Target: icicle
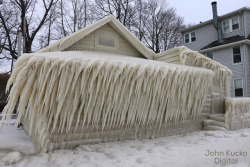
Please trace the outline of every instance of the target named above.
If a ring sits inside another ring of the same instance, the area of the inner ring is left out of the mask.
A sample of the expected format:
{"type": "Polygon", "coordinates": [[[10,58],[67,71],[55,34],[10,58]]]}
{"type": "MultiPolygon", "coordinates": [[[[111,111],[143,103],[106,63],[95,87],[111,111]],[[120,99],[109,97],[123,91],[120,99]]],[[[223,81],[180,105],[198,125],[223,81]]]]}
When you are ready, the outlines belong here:
{"type": "Polygon", "coordinates": [[[3,120],[10,119],[18,98],[20,96],[19,106],[18,109],[19,113],[17,123],[22,119],[28,119],[30,124],[29,136],[36,134],[39,148],[47,147],[53,135],[60,135],[74,132],[80,135],[86,135],[85,132],[92,136],[99,136],[93,132],[93,128],[105,131],[113,129],[138,129],[145,126],[155,126],[159,128],[164,123],[167,127],[167,123],[172,122],[178,123],[178,121],[185,120],[189,115],[195,118],[201,113],[202,106],[206,98],[206,92],[210,87],[214,74],[211,70],[185,66],[175,65],[154,61],[118,56],[113,59],[107,55],[103,57],[97,55],[87,56],[85,52],[51,52],[49,53],[37,53],[26,55],[17,60],[14,71],[8,83],[9,86],[14,83],[9,95],[9,101],[3,112],[3,120]]]}
{"type": "Polygon", "coordinates": [[[210,69],[214,72],[215,72],[214,82],[219,82],[219,85],[220,93],[226,97],[230,97],[230,86],[232,75],[232,71],[228,68],[217,62],[212,60],[209,58],[202,55],[195,51],[193,51],[183,46],[179,48],[179,49],[180,60],[181,64],[192,66],[201,67],[208,69],[210,69]]]}

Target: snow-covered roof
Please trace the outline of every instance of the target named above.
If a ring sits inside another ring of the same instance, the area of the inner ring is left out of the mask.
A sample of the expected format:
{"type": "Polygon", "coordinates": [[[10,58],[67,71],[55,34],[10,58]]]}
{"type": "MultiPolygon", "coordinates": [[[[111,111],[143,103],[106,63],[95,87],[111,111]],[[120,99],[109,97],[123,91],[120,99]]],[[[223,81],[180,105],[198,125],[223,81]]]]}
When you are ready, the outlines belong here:
{"type": "Polygon", "coordinates": [[[110,15],[98,21],[93,24],[82,29],[66,37],[59,40],[53,44],[45,48],[38,51],[39,52],[47,52],[62,51],[70,46],[74,44],[102,26],[108,23],[121,35],[134,46],[137,50],[139,52],[145,57],[149,59],[153,59],[153,57],[155,54],[152,50],[148,48],[140,41],[123,25],[114,17],[114,16],[110,15]]]}
{"type": "Polygon", "coordinates": [[[90,60],[101,61],[109,61],[113,63],[124,63],[142,65],[148,65],[162,67],[168,66],[169,67],[179,68],[184,69],[188,68],[199,71],[210,71],[210,69],[205,69],[207,68],[200,69],[199,67],[191,66],[187,66],[183,64],[174,64],[168,63],[166,66],[166,62],[162,61],[157,61],[150,59],[145,59],[136,57],[132,57],[120,54],[107,52],[97,51],[93,51],[86,50],[82,51],[75,51],[59,52],[55,52],[47,53],[43,52],[30,54],[26,54],[22,55],[27,57],[36,55],[37,60],[41,58],[41,57],[48,60],[54,60],[56,61],[58,59],[68,61],[78,60],[81,61],[86,59],[90,60]]]}

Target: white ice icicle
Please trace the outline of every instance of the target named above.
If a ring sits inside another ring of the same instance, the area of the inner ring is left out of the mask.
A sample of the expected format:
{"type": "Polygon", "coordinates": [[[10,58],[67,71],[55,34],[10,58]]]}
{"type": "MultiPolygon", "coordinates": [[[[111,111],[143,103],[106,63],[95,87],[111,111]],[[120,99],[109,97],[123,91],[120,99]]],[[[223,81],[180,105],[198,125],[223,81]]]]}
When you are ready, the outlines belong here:
{"type": "MultiPolygon", "coordinates": [[[[162,124],[166,124],[185,120],[189,114],[195,119],[200,112],[206,97],[206,92],[209,88],[213,79],[214,73],[210,70],[199,68],[180,65],[175,65],[154,61],[140,59],[122,56],[107,55],[101,56],[92,52],[92,56],[87,56],[89,52],[73,51],[75,52],[60,52],[34,53],[26,55],[17,60],[15,68],[8,84],[9,86],[14,83],[9,95],[9,101],[3,112],[3,120],[9,120],[17,102],[18,96],[20,96],[18,121],[23,120],[27,120],[30,125],[29,135],[35,135],[39,149],[48,146],[49,142],[55,142],[60,147],[58,143],[61,142],[60,135],[68,135],[67,140],[77,140],[81,138],[91,139],[100,137],[100,133],[112,138],[114,138],[113,130],[125,130],[119,135],[121,136],[132,130],[147,126],[154,128],[160,128],[162,124]]],[[[197,65],[206,66],[203,64],[197,60],[197,65]]],[[[227,76],[223,71],[220,75],[227,76]]],[[[205,65],[210,67],[210,63],[205,65]]]]}

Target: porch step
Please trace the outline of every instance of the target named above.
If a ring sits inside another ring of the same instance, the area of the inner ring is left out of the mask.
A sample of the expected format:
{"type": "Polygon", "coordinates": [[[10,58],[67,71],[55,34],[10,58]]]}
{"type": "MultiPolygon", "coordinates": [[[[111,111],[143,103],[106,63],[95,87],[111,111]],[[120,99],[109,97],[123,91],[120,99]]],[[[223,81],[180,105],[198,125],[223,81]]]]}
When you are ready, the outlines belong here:
{"type": "Polygon", "coordinates": [[[220,122],[224,122],[225,120],[224,114],[211,114],[210,116],[209,114],[209,119],[212,120],[219,121],[220,122]]]}
{"type": "Polygon", "coordinates": [[[224,127],[224,122],[217,121],[215,120],[207,119],[205,120],[204,121],[204,126],[208,126],[211,125],[221,127],[225,128],[224,127]]]}
{"type": "Polygon", "coordinates": [[[215,130],[226,131],[228,128],[229,130],[229,128],[225,126],[225,115],[223,114],[209,114],[207,120],[206,118],[203,122],[204,127],[203,130],[210,130],[214,131],[215,130]]]}
{"type": "Polygon", "coordinates": [[[213,131],[217,130],[221,131],[225,131],[227,130],[223,127],[216,126],[212,125],[207,125],[209,126],[205,126],[204,129],[205,130],[209,130],[213,131]]]}

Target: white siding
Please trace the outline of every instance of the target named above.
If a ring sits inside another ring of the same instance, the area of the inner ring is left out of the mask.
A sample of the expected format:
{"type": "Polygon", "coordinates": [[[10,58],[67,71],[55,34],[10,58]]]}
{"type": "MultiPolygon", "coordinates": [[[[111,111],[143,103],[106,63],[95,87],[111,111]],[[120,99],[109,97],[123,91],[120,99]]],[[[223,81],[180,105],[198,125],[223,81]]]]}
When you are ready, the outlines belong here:
{"type": "Polygon", "coordinates": [[[134,57],[145,58],[142,54],[141,54],[126,40],[115,30],[109,24],[105,24],[105,25],[99,28],[95,31],[91,33],[82,39],[65,50],[67,51],[78,50],[94,50],[103,51],[112,52],[125,55],[134,57]],[[101,30],[104,34],[105,32],[109,33],[110,32],[116,34],[118,39],[118,49],[110,49],[100,48],[96,47],[95,43],[96,37],[95,37],[101,30]]]}
{"type": "Polygon", "coordinates": [[[179,50],[178,50],[171,52],[165,54],[167,55],[163,55],[156,57],[156,60],[161,61],[168,63],[176,64],[180,64],[180,59],[179,50]]]}
{"type": "MultiPolygon", "coordinates": [[[[226,66],[232,70],[233,74],[231,84],[231,96],[234,97],[235,95],[234,93],[233,80],[236,79],[244,78],[243,65],[243,63],[235,64],[233,64],[232,47],[227,47],[229,48],[226,48],[214,51],[214,60],[217,61],[222,64],[226,66]]],[[[243,60],[243,55],[242,57],[242,62],[243,60]]],[[[242,52],[241,54],[243,54],[242,52]]]]}
{"type": "MultiPolygon", "coordinates": [[[[228,67],[232,70],[233,74],[233,76],[231,84],[231,96],[234,97],[234,95],[233,80],[236,79],[240,78],[244,79],[244,95],[250,97],[250,45],[245,45],[245,49],[241,48],[242,60],[243,63],[238,64],[233,64],[232,48],[231,47],[225,48],[218,50],[213,51],[214,53],[214,60],[219,62],[224,65],[228,67]],[[244,62],[244,55],[246,56],[245,58],[246,68],[246,72],[247,78],[245,78],[243,60],[244,62]],[[244,51],[245,53],[242,52],[244,51]]],[[[214,28],[213,23],[211,23],[194,29],[188,32],[182,34],[183,36],[183,45],[184,45],[193,50],[199,50],[209,44],[217,40],[218,40],[217,33],[216,29],[214,28]],[[184,44],[184,35],[194,31],[196,32],[196,42],[184,44]]],[[[227,38],[238,35],[248,37],[250,34],[250,11],[244,11],[244,16],[243,18],[243,13],[238,13],[232,16],[219,20],[219,24],[223,30],[222,23],[224,21],[229,20],[238,17],[239,21],[239,29],[234,31],[223,34],[223,38],[227,38]],[[244,18],[244,23],[243,21],[244,18]]]]}
{"type": "Polygon", "coordinates": [[[250,97],[250,45],[245,45],[246,47],[246,61],[247,63],[246,62],[247,68],[247,97],[250,97]]]}
{"type": "Polygon", "coordinates": [[[223,38],[227,38],[238,35],[243,36],[244,36],[244,29],[243,31],[244,27],[242,21],[242,15],[235,15],[225,18],[224,19],[219,21],[219,23],[222,29],[223,29],[222,22],[233,19],[234,18],[238,17],[239,21],[239,29],[235,30],[234,31],[223,34],[223,38]]]}
{"type": "MultiPolygon", "coordinates": [[[[186,46],[191,49],[197,51],[211,43],[217,40],[218,40],[217,30],[215,28],[212,22],[209,24],[205,25],[194,29],[190,31],[186,32],[182,34],[183,40],[183,45],[186,46]],[[185,43],[184,38],[185,34],[190,33],[192,32],[196,32],[196,41],[191,43],[185,43]]],[[[222,21],[223,22],[229,20],[230,20],[237,17],[239,20],[239,29],[223,34],[223,38],[227,38],[238,35],[247,37],[250,33],[250,13],[249,11],[245,11],[244,17],[245,23],[242,22],[243,20],[242,14],[239,14],[228,17],[223,19],[224,20],[219,20],[219,24],[223,31],[222,21]],[[246,30],[246,33],[243,32],[246,30]]]]}
{"type": "Polygon", "coordinates": [[[246,11],[244,12],[245,16],[244,14],[245,19],[244,17],[245,23],[245,28],[246,34],[245,32],[245,37],[249,37],[247,36],[250,35],[250,11],[246,11]]]}
{"type": "Polygon", "coordinates": [[[200,50],[200,49],[218,39],[217,34],[217,32],[213,25],[214,24],[208,24],[201,27],[197,28],[185,33],[183,33],[183,42],[184,46],[188,47],[189,49],[197,51],[200,50]],[[194,31],[196,32],[196,41],[191,43],[185,43],[184,40],[184,35],[191,32],[195,32],[194,31]]]}

